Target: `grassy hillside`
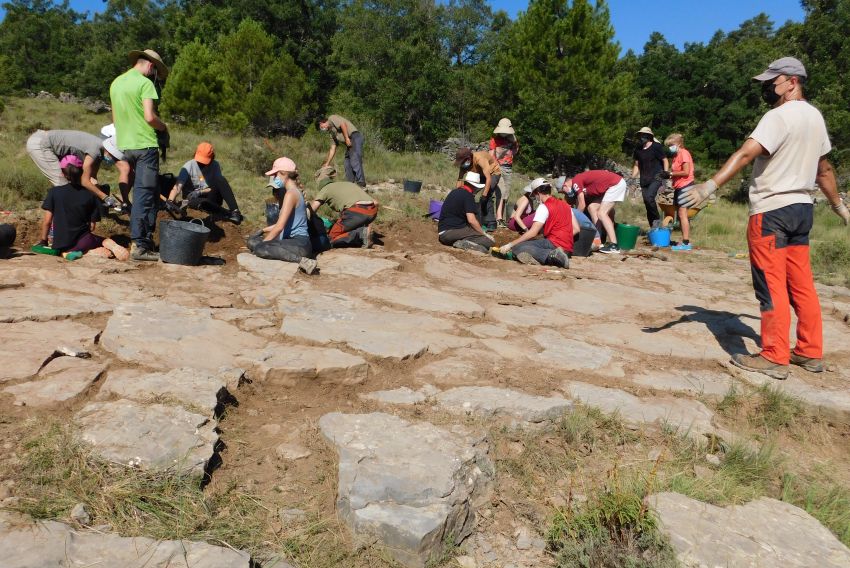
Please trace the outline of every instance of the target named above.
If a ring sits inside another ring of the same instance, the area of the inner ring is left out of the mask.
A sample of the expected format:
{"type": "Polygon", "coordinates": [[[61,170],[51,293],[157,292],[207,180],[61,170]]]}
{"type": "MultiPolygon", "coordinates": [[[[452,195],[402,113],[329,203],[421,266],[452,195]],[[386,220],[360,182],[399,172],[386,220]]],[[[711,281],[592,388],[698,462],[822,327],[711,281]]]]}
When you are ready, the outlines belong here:
{"type": "MultiPolygon", "coordinates": [[[[269,196],[262,173],[277,156],[286,155],[295,160],[302,172],[309,195],[317,190],[311,176],[323,161],[329,146],[329,137],[312,129],[301,139],[283,137],[268,139],[199,131],[172,125],[170,158],[161,171],[176,173],[184,162],[192,157],[198,141],[209,140],[216,148],[217,158],[236,193],[238,201],[250,224],[261,224],[265,201],[269,196]]],[[[36,207],[49,185],[25,153],[25,141],[35,129],[76,129],[97,133],[103,125],[111,121],[110,115],[95,115],[76,105],[50,100],[17,98],[8,100],[0,117],[0,159],[4,166],[0,171],[0,209],[17,210],[36,207]]],[[[400,183],[405,178],[422,180],[426,186],[448,188],[453,185],[456,173],[448,157],[435,153],[398,153],[385,150],[375,129],[362,125],[366,137],[365,168],[369,184],[393,179],[400,183]]],[[[817,278],[822,282],[850,285],[850,232],[825,204],[816,207],[815,227],[812,233],[812,260],[817,278]]],[[[697,245],[733,253],[746,253],[745,231],[747,219],[746,206],[720,199],[716,204],[701,213],[692,226],[692,240],[697,245]]],[[[429,198],[440,198],[442,192],[425,190],[421,195],[411,195],[396,191],[380,191],[377,196],[384,207],[378,222],[394,222],[406,217],[426,213],[429,198]]],[[[646,226],[643,205],[638,200],[618,207],[618,220],[646,226]]],[[[520,188],[535,174],[529,172],[529,176],[516,175],[511,199],[518,197],[520,188]]],[[[105,169],[100,178],[102,182],[115,183],[115,170],[105,169]]],[[[339,150],[336,159],[337,169],[342,171],[343,152],[339,150]]]]}

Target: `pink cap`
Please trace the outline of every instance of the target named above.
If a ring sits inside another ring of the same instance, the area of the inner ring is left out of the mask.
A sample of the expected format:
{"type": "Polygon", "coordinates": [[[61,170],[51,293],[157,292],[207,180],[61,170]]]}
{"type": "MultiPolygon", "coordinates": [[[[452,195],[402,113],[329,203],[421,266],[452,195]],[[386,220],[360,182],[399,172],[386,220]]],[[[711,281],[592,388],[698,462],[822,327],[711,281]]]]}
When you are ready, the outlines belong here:
{"type": "Polygon", "coordinates": [[[294,161],[287,157],[280,157],[274,161],[272,168],[263,175],[270,176],[282,171],[287,172],[293,172],[297,171],[297,167],[294,161]]]}
{"type": "Polygon", "coordinates": [[[83,164],[82,160],[77,156],[73,154],[69,154],[61,158],[60,163],[60,168],[64,168],[70,165],[82,168],[83,164]]]}

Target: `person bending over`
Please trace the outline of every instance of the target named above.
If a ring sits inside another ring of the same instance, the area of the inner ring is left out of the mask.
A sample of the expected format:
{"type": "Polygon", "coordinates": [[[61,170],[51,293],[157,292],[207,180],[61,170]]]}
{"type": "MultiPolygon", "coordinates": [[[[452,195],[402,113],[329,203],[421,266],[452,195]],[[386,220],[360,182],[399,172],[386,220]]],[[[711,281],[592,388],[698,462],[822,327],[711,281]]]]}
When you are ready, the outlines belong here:
{"type": "Polygon", "coordinates": [[[173,213],[180,213],[180,208],[176,201],[179,194],[187,199],[189,208],[203,211],[211,214],[222,220],[228,221],[238,225],[244,220],[240,211],[233,191],[228,181],[222,173],[219,163],[215,158],[215,151],[213,145],[207,142],[201,142],[197,147],[194,158],[185,163],[178,174],[177,181],[166,202],[166,208],[173,213]],[[223,201],[227,203],[228,209],[222,207],[223,201]]]}
{"type": "Polygon", "coordinates": [[[331,168],[323,168],[317,180],[320,191],[312,201],[310,205],[313,212],[317,211],[322,204],[326,204],[335,211],[339,212],[339,217],[331,228],[328,234],[332,247],[359,246],[366,248],[372,248],[372,233],[371,224],[378,215],[378,202],[358,185],[348,181],[333,181],[336,171],[331,168]]]}

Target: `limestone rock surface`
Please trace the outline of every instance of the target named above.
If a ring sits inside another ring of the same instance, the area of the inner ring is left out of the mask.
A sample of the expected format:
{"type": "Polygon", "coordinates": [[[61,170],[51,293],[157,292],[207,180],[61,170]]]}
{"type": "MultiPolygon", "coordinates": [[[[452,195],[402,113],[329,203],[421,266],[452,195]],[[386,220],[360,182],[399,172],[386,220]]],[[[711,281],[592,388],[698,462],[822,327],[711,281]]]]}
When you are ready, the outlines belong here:
{"type": "Polygon", "coordinates": [[[362,357],[346,353],[338,349],[297,345],[273,343],[262,349],[245,351],[236,361],[250,371],[251,376],[264,381],[291,387],[303,380],[314,380],[343,385],[355,385],[365,381],[368,373],[368,364],[362,357]]]}
{"type": "Polygon", "coordinates": [[[38,287],[26,287],[15,289],[0,290],[0,323],[12,323],[24,321],[46,321],[91,315],[108,313],[112,311],[112,306],[97,298],[81,293],[65,293],[48,290],[38,287]]]}
{"type": "Polygon", "coordinates": [[[47,406],[76,398],[87,390],[104,371],[106,367],[105,363],[71,357],[59,357],[54,359],[39,372],[39,379],[7,387],[3,390],[13,395],[17,404],[22,404],[28,406],[47,406]]]}
{"type": "Polygon", "coordinates": [[[47,359],[61,346],[68,345],[90,346],[98,333],[97,329],[78,323],[64,320],[44,323],[25,321],[13,324],[0,324],[0,383],[16,379],[21,379],[36,374],[47,359]]]}
{"type": "Polygon", "coordinates": [[[457,413],[468,413],[486,417],[494,417],[505,416],[526,423],[537,423],[556,420],[571,410],[573,405],[569,400],[559,397],[544,397],[531,395],[514,390],[490,387],[458,387],[437,394],[435,398],[440,408],[457,413]]]}
{"type": "Polygon", "coordinates": [[[164,398],[176,402],[186,408],[205,412],[211,418],[218,407],[229,397],[226,387],[226,378],[214,372],[191,368],[179,368],[165,373],[141,373],[129,371],[111,373],[100,389],[98,398],[103,399],[113,396],[138,402],[147,402],[164,398]]]}

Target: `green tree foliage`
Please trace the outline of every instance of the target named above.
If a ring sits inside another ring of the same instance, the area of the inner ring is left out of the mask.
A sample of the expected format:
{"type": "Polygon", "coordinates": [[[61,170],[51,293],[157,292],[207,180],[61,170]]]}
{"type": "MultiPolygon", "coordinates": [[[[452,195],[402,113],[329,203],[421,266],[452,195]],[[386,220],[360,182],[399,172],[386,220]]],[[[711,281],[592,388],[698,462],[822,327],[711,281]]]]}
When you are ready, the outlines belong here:
{"type": "Polygon", "coordinates": [[[614,40],[607,7],[602,0],[592,7],[586,0],[575,0],[570,6],[566,0],[532,0],[527,11],[518,18],[511,31],[507,47],[501,58],[509,74],[517,99],[515,124],[521,129],[525,144],[524,161],[535,170],[555,166],[583,165],[595,154],[611,154],[619,148],[623,131],[633,120],[637,110],[632,92],[634,88],[633,76],[627,72],[617,72],[618,45],[614,40]]]}
{"type": "Polygon", "coordinates": [[[354,0],[343,8],[339,16],[339,29],[333,40],[334,47],[331,62],[337,73],[338,83],[332,101],[331,109],[369,118],[381,128],[384,142],[391,148],[415,147],[423,144],[427,146],[443,138],[450,130],[450,70],[448,54],[441,40],[440,12],[433,0],[354,0]]]}

